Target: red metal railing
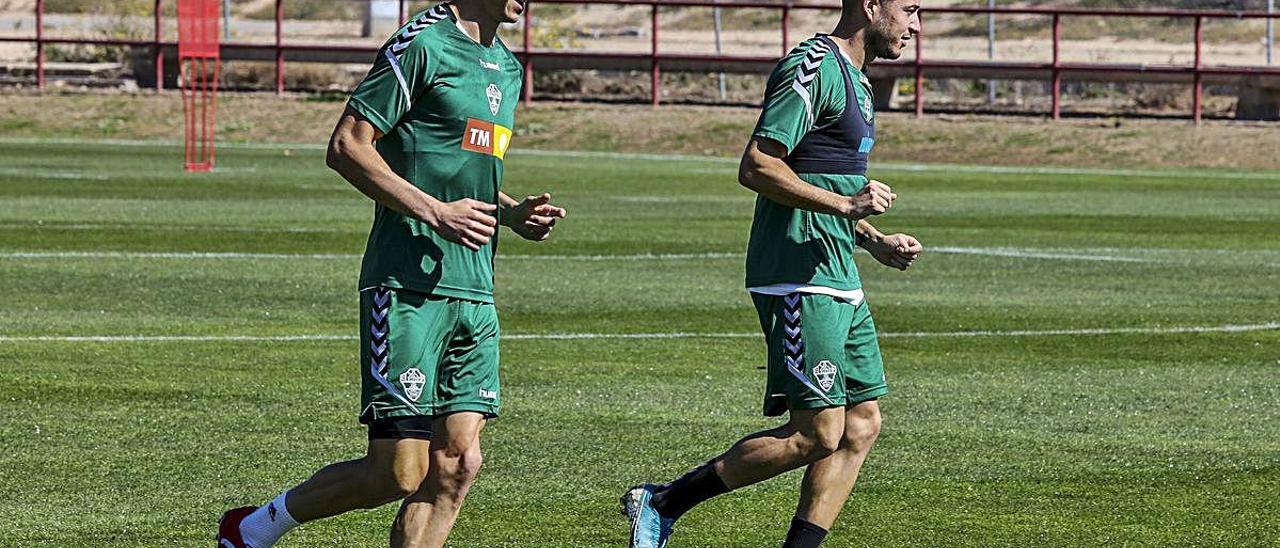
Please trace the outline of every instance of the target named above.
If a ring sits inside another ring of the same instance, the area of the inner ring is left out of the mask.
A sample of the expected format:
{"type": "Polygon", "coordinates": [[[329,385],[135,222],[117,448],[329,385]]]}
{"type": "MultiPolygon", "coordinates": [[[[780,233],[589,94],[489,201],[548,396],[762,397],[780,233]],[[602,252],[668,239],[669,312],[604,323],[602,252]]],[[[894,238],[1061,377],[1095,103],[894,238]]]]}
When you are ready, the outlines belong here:
{"type": "MultiPolygon", "coordinates": [[[[1202,115],[1205,77],[1247,76],[1280,79],[1280,68],[1257,66],[1205,66],[1203,62],[1203,24],[1206,19],[1280,19],[1280,15],[1257,11],[1127,10],[1050,8],[925,7],[923,14],[1016,15],[1049,17],[1052,22],[1052,59],[1050,63],[926,60],[924,48],[926,36],[922,34],[915,42],[915,60],[878,64],[906,70],[915,77],[914,108],[918,116],[925,112],[924,89],[925,76],[929,71],[983,70],[1009,73],[1007,77],[1039,71],[1048,74],[1052,90],[1051,114],[1055,119],[1061,116],[1061,90],[1064,77],[1088,73],[1115,75],[1117,80],[1140,75],[1163,75],[1190,78],[1193,89],[1192,118],[1199,122],[1202,115]],[[1194,19],[1195,57],[1192,65],[1128,65],[1097,63],[1066,63],[1061,58],[1062,24],[1063,18],[1083,16],[1194,19]]],[[[793,10],[814,10],[839,11],[839,5],[802,2],[777,3],[754,0],[729,0],[721,2],[709,0],[538,0],[527,5],[523,23],[522,47],[518,52],[525,66],[524,101],[533,99],[533,75],[537,59],[580,58],[647,61],[651,78],[651,103],[658,106],[661,100],[661,74],[663,65],[674,62],[739,63],[771,63],[777,57],[698,54],[660,51],[660,8],[749,8],[780,11],[782,54],[790,48],[790,15],[793,10]],[[543,4],[589,5],[596,4],[647,6],[651,9],[649,53],[556,50],[533,48],[530,39],[535,6],[543,4]]],[[[0,42],[34,43],[36,47],[36,80],[39,87],[45,86],[45,44],[66,44],[145,47],[153,48],[156,61],[156,89],[162,89],[164,80],[164,51],[177,45],[162,38],[162,0],[155,0],[154,40],[101,39],[46,37],[44,30],[44,0],[36,0],[36,29],[33,37],[0,37],[0,42]]],[[[275,0],[275,39],[273,44],[236,42],[223,43],[225,50],[270,50],[274,53],[276,93],[285,92],[286,54],[293,52],[376,53],[376,46],[286,43],[284,37],[284,0],[275,0]]],[[[399,0],[401,22],[407,18],[410,0],[399,0]]]]}

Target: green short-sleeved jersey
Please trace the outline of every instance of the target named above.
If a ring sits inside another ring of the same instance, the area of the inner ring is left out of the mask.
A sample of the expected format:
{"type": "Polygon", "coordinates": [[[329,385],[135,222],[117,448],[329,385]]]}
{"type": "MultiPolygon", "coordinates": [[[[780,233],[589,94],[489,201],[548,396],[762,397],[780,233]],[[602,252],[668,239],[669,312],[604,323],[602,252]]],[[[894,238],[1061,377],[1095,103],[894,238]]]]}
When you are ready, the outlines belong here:
{"type": "MultiPolygon", "coordinates": [[[[395,172],[440,201],[449,202],[468,198],[497,205],[503,172],[503,158],[510,144],[515,113],[524,73],[517,59],[500,40],[485,48],[456,27],[456,17],[448,4],[440,4],[414,17],[383,46],[366,78],[359,85],[348,103],[385,135],[377,143],[377,150],[395,172]]],[[[361,288],[377,286],[408,289],[428,294],[491,303],[493,298],[493,263],[497,237],[478,252],[445,240],[421,222],[380,205],[376,209],[359,279],[361,288]]]]}
{"type": "MultiPolygon", "coordinates": [[[[856,250],[856,221],[784,206],[760,195],[757,200],[747,255],[746,285],[750,288],[782,284],[814,285],[843,290],[861,289],[861,284],[853,257],[856,250]]],[[[782,143],[789,154],[810,132],[836,123],[844,113],[847,101],[846,87],[839,63],[844,64],[849,71],[857,97],[856,106],[869,124],[874,120],[871,86],[864,74],[839,51],[825,51],[819,37],[803,42],[779,62],[770,76],[762,111],[753,135],[782,143]],[[814,56],[822,57],[816,72],[812,70],[814,56]]],[[[799,177],[806,182],[841,195],[853,196],[867,184],[866,176],[802,173],[799,177]]]]}

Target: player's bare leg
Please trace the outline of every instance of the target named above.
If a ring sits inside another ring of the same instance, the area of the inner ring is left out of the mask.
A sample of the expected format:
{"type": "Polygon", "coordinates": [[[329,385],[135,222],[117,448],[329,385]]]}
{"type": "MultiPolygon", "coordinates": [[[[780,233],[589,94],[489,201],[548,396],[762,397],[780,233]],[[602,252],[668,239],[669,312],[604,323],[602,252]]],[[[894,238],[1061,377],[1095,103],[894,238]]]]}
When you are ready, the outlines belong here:
{"type": "Polygon", "coordinates": [[[372,509],[405,497],[417,491],[427,472],[430,443],[422,439],[370,439],[366,456],[360,459],[332,464],[318,471],[309,479],[258,508],[249,507],[234,509],[225,514],[219,526],[219,546],[269,548],[286,533],[301,524],[358,509],[372,509]]]}
{"type": "Polygon", "coordinates": [[[414,439],[376,439],[369,442],[368,454],[364,458],[330,465],[315,473],[311,478],[288,492],[287,503],[289,511],[296,520],[303,522],[329,517],[358,509],[372,509],[404,498],[416,492],[427,474],[430,441],[414,439]]]}
{"type": "Polygon", "coordinates": [[[861,467],[878,436],[880,430],[881,418],[877,401],[868,401],[847,407],[844,436],[835,452],[809,466],[803,480],[801,494],[795,518],[818,526],[826,530],[830,530],[852,491],[861,467]]]}
{"type": "Polygon", "coordinates": [[[464,500],[478,473],[482,462],[479,435],[485,424],[483,415],[471,412],[460,412],[437,418],[433,425],[433,443],[429,452],[430,458],[429,470],[419,490],[405,499],[391,534],[391,548],[442,548],[454,524],[464,500]]]}
{"type": "Polygon", "coordinates": [[[844,407],[833,407],[824,409],[792,411],[788,424],[743,438],[725,453],[664,486],[647,484],[634,487],[625,494],[622,501],[624,515],[632,522],[630,546],[637,548],[658,548],[664,546],[676,519],[701,502],[736,489],[760,482],[819,460],[837,450],[844,434],[844,407]]]}
{"type": "MultiPolygon", "coordinates": [[[[724,454],[713,461],[715,472],[730,490],[751,485],[824,458],[838,449],[845,428],[843,408],[828,408],[816,410],[794,410],[787,425],[755,434],[742,439],[724,454]]],[[[663,497],[659,494],[654,500],[661,510],[663,497]]]]}

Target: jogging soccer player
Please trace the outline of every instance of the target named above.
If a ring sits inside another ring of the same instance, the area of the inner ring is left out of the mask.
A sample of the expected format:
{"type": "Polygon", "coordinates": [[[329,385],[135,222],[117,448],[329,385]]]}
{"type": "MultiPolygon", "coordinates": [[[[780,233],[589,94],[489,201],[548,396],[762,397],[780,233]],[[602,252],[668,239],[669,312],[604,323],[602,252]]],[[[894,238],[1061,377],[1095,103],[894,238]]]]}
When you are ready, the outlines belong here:
{"type": "Polygon", "coordinates": [[[368,426],[368,453],[361,459],[330,465],[263,506],[232,509],[220,520],[219,548],[268,548],[297,524],[404,499],[389,536],[391,547],[442,547],[481,465],[480,433],[488,419],[499,415],[499,324],[493,301],[493,268],[498,224],[529,240],[545,240],[565,211],[550,204],[548,194],[517,201],[501,192],[503,158],[510,144],[515,110],[523,81],[522,66],[495,33],[501,23],[517,21],[525,2],[509,0],[456,0],[433,7],[410,20],[382,47],[370,72],[356,89],[332,136],[327,164],[377,204],[360,276],[362,408],[359,419],[368,426]]]}
{"type": "Polygon", "coordinates": [[[875,58],[898,59],[907,41],[919,32],[919,0],[844,0],[842,17],[830,35],[819,35],[802,43],[778,64],[770,78],[760,119],[741,162],[739,180],[758,194],[746,261],[746,281],[767,340],[768,368],[764,413],[769,416],[791,415],[785,425],[748,436],[721,455],[665,485],[636,485],[622,497],[623,511],[631,522],[631,548],[658,548],[666,546],[676,520],[700,502],[807,465],[798,506],[783,548],[815,548],[824,540],[852,490],[861,465],[878,436],[881,418],[877,400],[888,392],[874,326],[852,256],[859,245],[884,265],[906,270],[923,250],[916,238],[903,234],[884,235],[863,219],[886,212],[896,197],[889,186],[865,178],[869,156],[875,142],[875,119],[871,86],[861,69],[875,58]]]}

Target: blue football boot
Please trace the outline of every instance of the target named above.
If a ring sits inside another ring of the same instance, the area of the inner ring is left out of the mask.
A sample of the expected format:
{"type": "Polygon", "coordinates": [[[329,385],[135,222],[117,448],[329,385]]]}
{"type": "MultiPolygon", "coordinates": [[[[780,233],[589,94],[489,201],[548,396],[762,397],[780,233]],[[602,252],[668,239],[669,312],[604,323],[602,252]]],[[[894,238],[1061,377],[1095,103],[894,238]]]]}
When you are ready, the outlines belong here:
{"type": "Polygon", "coordinates": [[[652,504],[652,498],[659,486],[651,484],[642,484],[631,488],[621,497],[622,513],[630,522],[631,528],[629,548],[665,548],[676,520],[661,516],[652,504]]]}

